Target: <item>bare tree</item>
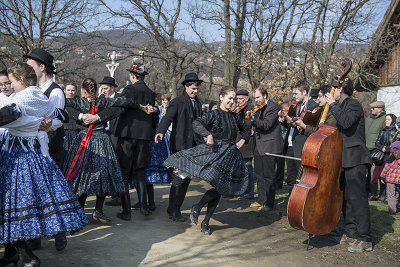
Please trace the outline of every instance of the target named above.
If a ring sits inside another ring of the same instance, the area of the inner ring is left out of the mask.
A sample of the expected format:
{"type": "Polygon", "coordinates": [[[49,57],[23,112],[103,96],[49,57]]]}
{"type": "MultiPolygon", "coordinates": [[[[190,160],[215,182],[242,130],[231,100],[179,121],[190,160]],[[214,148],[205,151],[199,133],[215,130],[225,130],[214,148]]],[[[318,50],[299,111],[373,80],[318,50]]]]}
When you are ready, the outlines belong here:
{"type": "Polygon", "coordinates": [[[46,48],[51,47],[51,49],[60,51],[64,49],[67,44],[71,45],[72,33],[81,32],[90,18],[88,15],[88,0],[2,0],[0,3],[0,37],[7,47],[4,49],[0,50],[0,56],[4,62],[13,62],[36,47],[46,48]]]}
{"type": "Polygon", "coordinates": [[[224,30],[224,53],[219,55],[224,64],[224,77],[225,83],[237,87],[240,76],[240,65],[242,64],[243,46],[243,36],[245,28],[248,4],[249,0],[226,0],[222,1],[216,0],[203,0],[195,3],[190,7],[192,18],[191,27],[199,37],[203,47],[207,49],[208,53],[214,56],[218,56],[214,50],[213,52],[214,47],[209,45],[207,40],[202,31],[202,22],[206,22],[219,25],[220,28],[224,30]]]}
{"type": "Polygon", "coordinates": [[[106,10],[109,16],[120,19],[124,22],[112,28],[127,29],[132,29],[145,34],[146,40],[143,42],[124,44],[120,47],[124,49],[129,49],[134,55],[140,51],[144,52],[147,58],[151,58],[152,62],[153,68],[157,70],[159,78],[163,80],[165,85],[174,97],[178,94],[179,83],[185,70],[189,69],[193,70],[197,46],[193,44],[186,45],[183,41],[178,40],[179,35],[178,24],[180,21],[182,0],[178,0],[172,6],[170,2],[155,0],[131,0],[123,6],[116,8],[104,1],[100,0],[101,4],[106,10]]]}

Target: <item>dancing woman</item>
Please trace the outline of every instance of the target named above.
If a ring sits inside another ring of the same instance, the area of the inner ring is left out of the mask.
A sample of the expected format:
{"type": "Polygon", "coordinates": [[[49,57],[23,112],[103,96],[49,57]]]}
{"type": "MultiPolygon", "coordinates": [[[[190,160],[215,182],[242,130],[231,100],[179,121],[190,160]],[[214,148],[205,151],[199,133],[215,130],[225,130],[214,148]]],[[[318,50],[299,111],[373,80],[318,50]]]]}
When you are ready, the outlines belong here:
{"type": "MultiPolygon", "coordinates": [[[[63,170],[64,175],[71,185],[83,209],[88,195],[96,195],[96,203],[92,218],[103,223],[111,221],[103,212],[103,206],[106,195],[115,194],[119,194],[123,197],[129,194],[128,189],[125,184],[118,161],[109,137],[105,130],[108,121],[119,115],[114,108],[112,114],[107,115],[107,118],[102,118],[97,122],[99,118],[97,112],[113,106],[122,106],[134,108],[140,108],[140,106],[133,103],[133,100],[124,97],[112,98],[96,98],[97,85],[95,81],[89,78],[84,80],[82,84],[81,91],[82,98],[67,98],[66,103],[66,107],[72,107],[75,111],[69,109],[71,118],[77,120],[77,127],[82,129],[74,140],[66,158],[63,170]],[[93,120],[89,119],[92,117],[96,118],[93,120]],[[90,122],[87,124],[82,122],[90,122]]],[[[131,216],[130,207],[124,207],[123,213],[117,213],[118,217],[127,220],[126,216],[131,216]]],[[[125,111],[122,108],[116,110],[125,111]]]]}
{"type": "Polygon", "coordinates": [[[190,176],[202,179],[209,183],[214,187],[205,193],[200,201],[191,207],[191,221],[197,226],[200,211],[207,203],[207,212],[205,217],[201,224],[201,231],[205,234],[212,234],[209,225],[209,221],[219,202],[221,195],[230,195],[237,196],[245,194],[249,187],[249,175],[242,156],[239,150],[249,139],[251,130],[237,114],[231,111],[236,95],[234,87],[226,86],[221,89],[219,94],[220,102],[219,108],[203,115],[193,122],[193,131],[206,139],[206,143],[202,144],[190,149],[179,151],[168,158],[164,163],[165,166],[174,168],[174,174],[185,178],[190,176]],[[235,144],[236,136],[239,129],[243,134],[243,138],[235,144]]]}
{"type": "Polygon", "coordinates": [[[3,141],[0,157],[0,243],[4,244],[5,254],[0,260],[0,267],[12,263],[16,264],[19,260],[19,254],[16,249],[17,246],[24,259],[25,266],[40,266],[40,259],[34,255],[26,243],[27,240],[42,237],[50,237],[62,232],[70,232],[78,230],[87,224],[88,220],[77,200],[57,165],[48,154],[48,140],[46,132],[38,130],[44,118],[54,118],[59,113],[36,85],[36,75],[33,69],[25,63],[20,63],[9,69],[9,77],[12,83],[12,87],[16,93],[12,101],[23,116],[1,127],[9,129],[3,141]]]}

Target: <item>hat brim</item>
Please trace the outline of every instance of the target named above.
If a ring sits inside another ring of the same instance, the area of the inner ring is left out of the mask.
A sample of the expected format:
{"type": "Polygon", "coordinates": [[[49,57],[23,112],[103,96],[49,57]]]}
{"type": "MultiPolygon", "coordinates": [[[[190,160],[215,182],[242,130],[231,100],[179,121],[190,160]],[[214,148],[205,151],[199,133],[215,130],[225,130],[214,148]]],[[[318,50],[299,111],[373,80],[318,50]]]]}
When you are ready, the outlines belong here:
{"type": "Polygon", "coordinates": [[[56,69],[54,66],[47,63],[43,61],[39,58],[34,56],[35,55],[25,55],[22,57],[35,60],[48,67],[52,72],[52,73],[57,74],[56,69]]]}
{"type": "Polygon", "coordinates": [[[131,73],[138,75],[145,76],[149,74],[147,71],[142,72],[144,73],[140,73],[130,70],[132,69],[125,69],[131,73]]]}
{"type": "Polygon", "coordinates": [[[185,80],[180,84],[184,85],[189,82],[197,82],[202,83],[203,81],[204,80],[199,80],[193,79],[195,80],[185,80]]]}
{"type": "Polygon", "coordinates": [[[99,84],[104,84],[111,85],[115,87],[118,87],[118,85],[116,84],[104,82],[100,82],[99,84]]]}

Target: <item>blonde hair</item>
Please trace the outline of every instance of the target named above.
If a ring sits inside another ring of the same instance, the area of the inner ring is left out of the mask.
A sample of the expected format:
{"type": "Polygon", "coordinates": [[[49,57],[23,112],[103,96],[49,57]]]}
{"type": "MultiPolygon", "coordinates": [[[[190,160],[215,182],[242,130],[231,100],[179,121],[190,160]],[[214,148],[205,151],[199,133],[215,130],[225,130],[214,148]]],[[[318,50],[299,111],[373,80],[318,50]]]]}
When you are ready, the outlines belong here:
{"type": "Polygon", "coordinates": [[[19,62],[14,66],[8,69],[8,75],[12,74],[15,79],[19,82],[26,87],[33,86],[37,85],[37,78],[36,74],[34,70],[31,66],[26,63],[22,62],[19,62]]]}

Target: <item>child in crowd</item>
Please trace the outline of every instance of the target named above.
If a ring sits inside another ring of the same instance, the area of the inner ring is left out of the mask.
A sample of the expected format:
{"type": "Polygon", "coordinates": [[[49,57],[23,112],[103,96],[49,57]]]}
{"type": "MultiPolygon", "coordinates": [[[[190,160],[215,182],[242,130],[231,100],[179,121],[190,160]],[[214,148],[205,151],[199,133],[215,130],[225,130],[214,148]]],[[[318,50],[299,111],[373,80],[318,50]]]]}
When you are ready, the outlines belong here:
{"type": "Polygon", "coordinates": [[[390,149],[391,154],[387,164],[385,166],[381,173],[381,177],[386,180],[386,194],[388,205],[389,214],[394,214],[398,211],[396,206],[399,198],[399,193],[396,189],[396,185],[400,185],[400,141],[397,141],[391,144],[390,149]]]}

